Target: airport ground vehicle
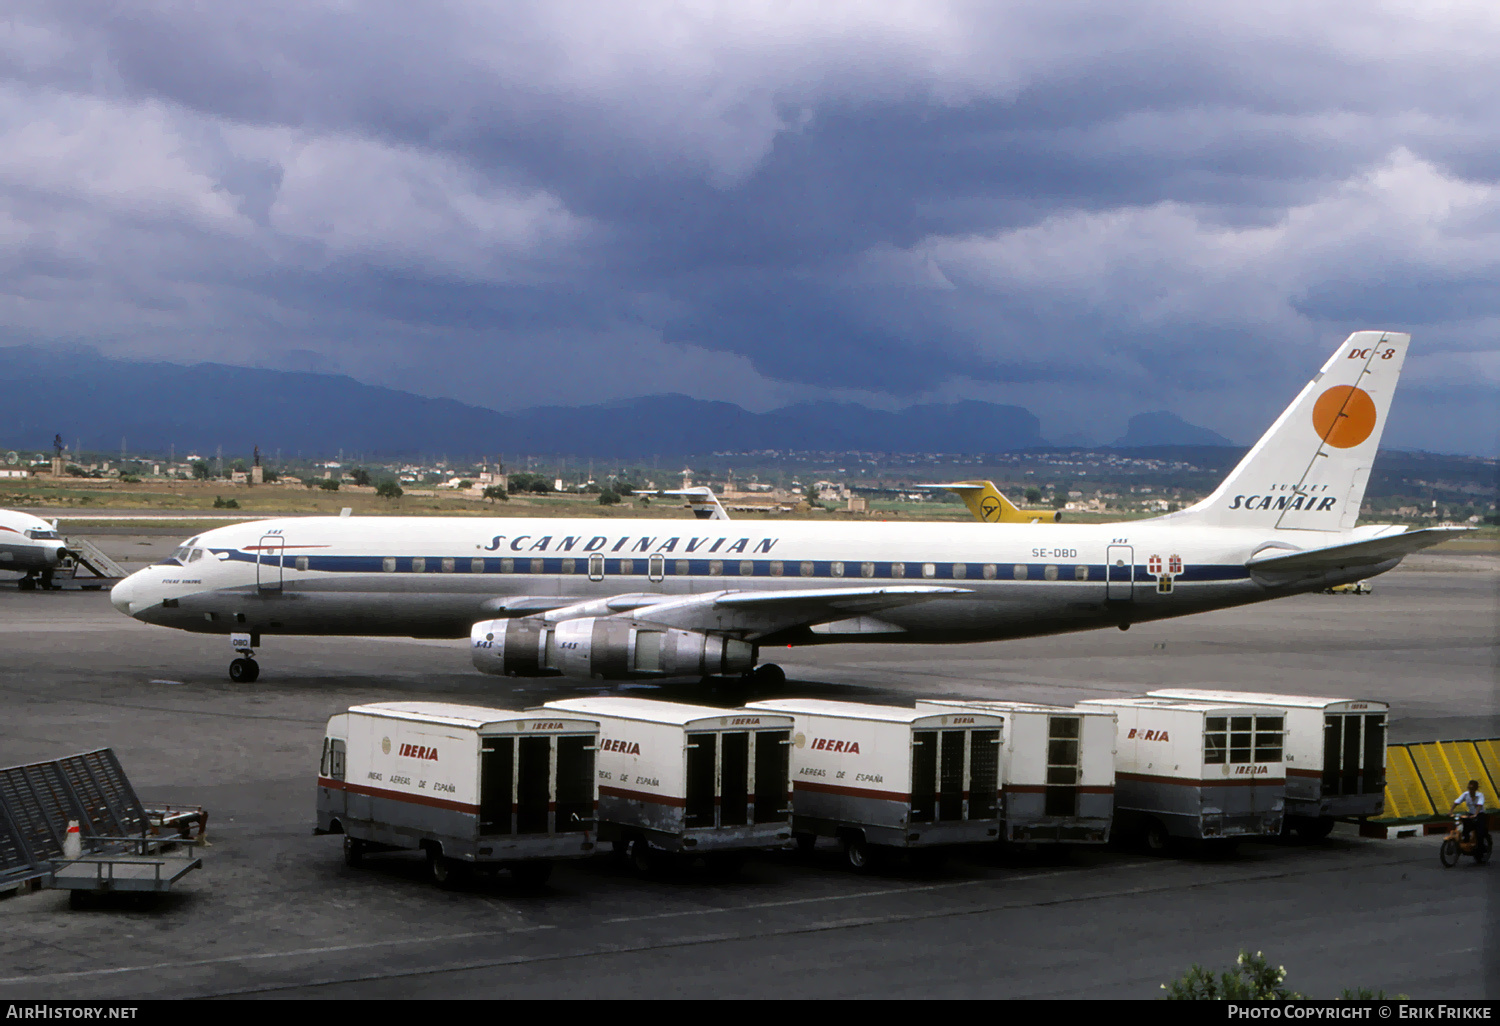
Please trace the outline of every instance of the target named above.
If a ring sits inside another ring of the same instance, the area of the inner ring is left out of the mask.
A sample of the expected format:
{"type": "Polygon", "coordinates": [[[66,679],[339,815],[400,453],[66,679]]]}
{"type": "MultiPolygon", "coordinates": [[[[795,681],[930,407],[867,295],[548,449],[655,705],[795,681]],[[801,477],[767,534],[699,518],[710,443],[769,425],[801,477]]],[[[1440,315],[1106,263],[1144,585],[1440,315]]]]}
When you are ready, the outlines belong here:
{"type": "Polygon", "coordinates": [[[1453,827],[1441,843],[1439,854],[1441,863],[1446,867],[1451,868],[1457,864],[1462,855],[1471,855],[1476,863],[1483,864],[1488,862],[1492,852],[1493,842],[1487,829],[1481,829],[1477,825],[1468,842],[1462,841],[1462,815],[1456,813],[1452,816],[1453,827]]]}
{"type": "Polygon", "coordinates": [[[508,868],[519,881],[537,883],[546,879],[552,859],[589,856],[595,848],[595,750],[599,724],[592,719],[551,710],[525,712],[428,702],[393,702],[357,706],[330,718],[324,741],[317,796],[318,832],[343,834],[345,861],[356,865],[366,853],[409,848],[426,852],[433,881],[443,887],[456,885],[472,867],[508,868]]]}
{"type": "Polygon", "coordinates": [[[1324,590],[1324,594],[1370,594],[1373,590],[1373,585],[1368,581],[1361,581],[1335,585],[1324,590]]]}
{"type": "Polygon", "coordinates": [[[1175,700],[1221,702],[1277,709],[1285,715],[1286,739],[1284,754],[1286,784],[1284,829],[1294,830],[1306,841],[1327,837],[1336,819],[1380,816],[1384,809],[1388,704],[1376,701],[1201,689],[1160,689],[1149,692],[1147,697],[1175,700]]]}
{"type": "Polygon", "coordinates": [[[1285,717],[1278,709],[1226,703],[1177,701],[1157,698],[1089,699],[1078,706],[1117,712],[1115,830],[1142,838],[1150,850],[1166,850],[1171,838],[1233,842],[1236,838],[1279,834],[1283,815],[1285,784],[1283,756],[1285,717]]]}
{"type": "Polygon", "coordinates": [[[997,840],[1000,828],[999,765],[1003,717],[967,708],[930,711],[811,699],[784,699],[748,703],[747,709],[792,715],[796,722],[791,753],[793,829],[802,848],[811,848],[817,836],[838,838],[850,867],[861,872],[874,867],[885,853],[898,848],[930,853],[920,856],[932,861],[939,846],[997,840]]]}
{"type": "Polygon", "coordinates": [[[1014,842],[1107,843],[1114,812],[1116,714],[1110,711],[1010,701],[934,700],[917,702],[916,709],[927,712],[967,709],[1004,717],[1001,776],[1003,798],[1001,839],[1014,842]]]}
{"type": "Polygon", "coordinates": [[[610,842],[642,872],[667,855],[701,855],[718,870],[735,870],[750,849],[783,846],[792,836],[788,783],[788,754],[792,725],[791,716],[752,710],[723,709],[627,697],[592,697],[554,701],[538,711],[593,719],[601,725],[597,759],[600,840],[610,842]]]}

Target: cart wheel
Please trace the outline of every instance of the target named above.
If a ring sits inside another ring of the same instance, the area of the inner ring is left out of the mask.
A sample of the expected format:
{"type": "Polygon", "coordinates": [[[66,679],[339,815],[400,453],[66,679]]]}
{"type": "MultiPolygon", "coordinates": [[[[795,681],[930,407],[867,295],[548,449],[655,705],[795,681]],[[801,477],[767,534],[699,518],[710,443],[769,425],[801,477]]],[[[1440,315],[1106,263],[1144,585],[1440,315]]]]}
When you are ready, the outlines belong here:
{"type": "Polygon", "coordinates": [[[1331,817],[1316,817],[1318,818],[1302,819],[1297,821],[1294,827],[1300,839],[1306,842],[1316,842],[1327,838],[1333,829],[1334,821],[1331,817]]]}
{"type": "Polygon", "coordinates": [[[516,882],[527,887],[542,887],[550,877],[552,865],[549,861],[538,860],[514,864],[510,867],[511,875],[516,882]]]}
{"type": "Polygon", "coordinates": [[[815,834],[805,833],[800,833],[795,835],[795,841],[798,852],[804,855],[811,855],[815,849],[817,838],[815,834]]]}
{"type": "Polygon", "coordinates": [[[343,840],[343,854],[345,865],[355,868],[361,864],[366,848],[364,841],[351,837],[346,834],[343,840]]]}
{"type": "Polygon", "coordinates": [[[845,861],[849,868],[858,873],[868,873],[874,869],[876,860],[872,846],[867,843],[863,836],[851,834],[845,836],[843,840],[843,849],[845,861]]]}
{"type": "Polygon", "coordinates": [[[1144,838],[1146,848],[1153,854],[1165,854],[1170,846],[1171,838],[1164,825],[1160,820],[1151,817],[1145,825],[1144,838]]]}
{"type": "Polygon", "coordinates": [[[649,874],[656,868],[657,860],[647,840],[642,837],[634,837],[628,843],[628,860],[633,869],[640,874],[649,874]]]}
{"type": "Polygon", "coordinates": [[[1490,834],[1486,833],[1482,837],[1476,847],[1474,858],[1477,864],[1484,864],[1488,862],[1491,856],[1493,844],[1490,834]]]}
{"type": "Polygon", "coordinates": [[[1457,841],[1450,837],[1445,839],[1442,843],[1439,852],[1440,861],[1444,867],[1450,868],[1456,865],[1459,859],[1459,847],[1457,841]]]}
{"type": "Polygon", "coordinates": [[[441,889],[452,890],[462,885],[464,865],[445,856],[436,848],[428,848],[429,871],[433,882],[441,889]]]}

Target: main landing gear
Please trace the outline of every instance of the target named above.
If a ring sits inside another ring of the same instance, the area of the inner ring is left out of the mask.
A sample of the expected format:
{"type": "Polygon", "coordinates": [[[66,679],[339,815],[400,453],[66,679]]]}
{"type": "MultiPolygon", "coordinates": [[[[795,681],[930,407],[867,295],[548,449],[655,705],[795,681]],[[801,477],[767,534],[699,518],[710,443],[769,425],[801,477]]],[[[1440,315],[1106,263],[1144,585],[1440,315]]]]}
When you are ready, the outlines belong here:
{"type": "Polygon", "coordinates": [[[39,577],[36,571],[30,572],[16,583],[19,589],[28,591],[35,590],[40,586],[41,590],[53,590],[54,571],[50,569],[41,571],[39,577]]]}
{"type": "Polygon", "coordinates": [[[235,634],[231,636],[231,644],[242,656],[233,660],[229,667],[229,678],[236,683],[251,683],[257,680],[259,673],[259,666],[254,657],[254,643],[259,640],[256,635],[235,634]]]}

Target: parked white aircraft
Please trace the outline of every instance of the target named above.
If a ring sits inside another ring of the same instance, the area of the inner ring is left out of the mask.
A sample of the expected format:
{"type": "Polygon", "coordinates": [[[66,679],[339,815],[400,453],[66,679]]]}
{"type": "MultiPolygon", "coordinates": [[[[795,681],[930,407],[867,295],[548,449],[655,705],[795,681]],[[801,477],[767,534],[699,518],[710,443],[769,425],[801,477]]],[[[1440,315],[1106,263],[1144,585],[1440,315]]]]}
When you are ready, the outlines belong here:
{"type": "MultiPolygon", "coordinates": [[[[312,518],[270,520],[215,529],[186,541],[172,558],[133,575],[112,590],[115,607],[141,621],[200,632],[228,633],[241,656],[230,665],[233,680],[255,680],[254,648],[269,634],[470,637],[473,663],[487,673],[591,679],[633,679],[754,672],[765,646],[867,641],[960,642],[1033,636],[1144,622],[1323,589],[1388,571],[1405,555],[1451,536],[1450,530],[1354,525],[1410,336],[1386,331],[1353,333],[1213,494],[1186,510],[1149,520],[1108,524],[969,524],[580,519],[312,518]]],[[[773,680],[781,671],[764,665],[755,673],[773,680]]]]}
{"type": "Polygon", "coordinates": [[[25,575],[17,584],[23,590],[35,590],[39,581],[44,589],[51,586],[54,572],[67,554],[66,546],[54,525],[32,515],[16,511],[0,510],[0,570],[18,572],[25,575]]]}

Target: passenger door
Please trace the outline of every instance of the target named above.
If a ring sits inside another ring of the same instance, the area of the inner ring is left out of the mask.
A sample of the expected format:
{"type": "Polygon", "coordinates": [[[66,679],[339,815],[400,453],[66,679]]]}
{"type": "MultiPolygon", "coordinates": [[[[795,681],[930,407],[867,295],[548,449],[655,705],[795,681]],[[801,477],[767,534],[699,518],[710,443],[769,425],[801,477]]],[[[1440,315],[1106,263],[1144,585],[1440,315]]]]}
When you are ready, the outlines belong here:
{"type": "Polygon", "coordinates": [[[1129,601],[1133,599],[1134,566],[1133,547],[1128,545],[1111,545],[1107,547],[1106,562],[1106,601],[1129,601]]]}
{"type": "Polygon", "coordinates": [[[262,537],[257,548],[257,579],[258,589],[262,592],[281,592],[283,584],[284,540],[281,536],[266,535],[262,537]]]}

